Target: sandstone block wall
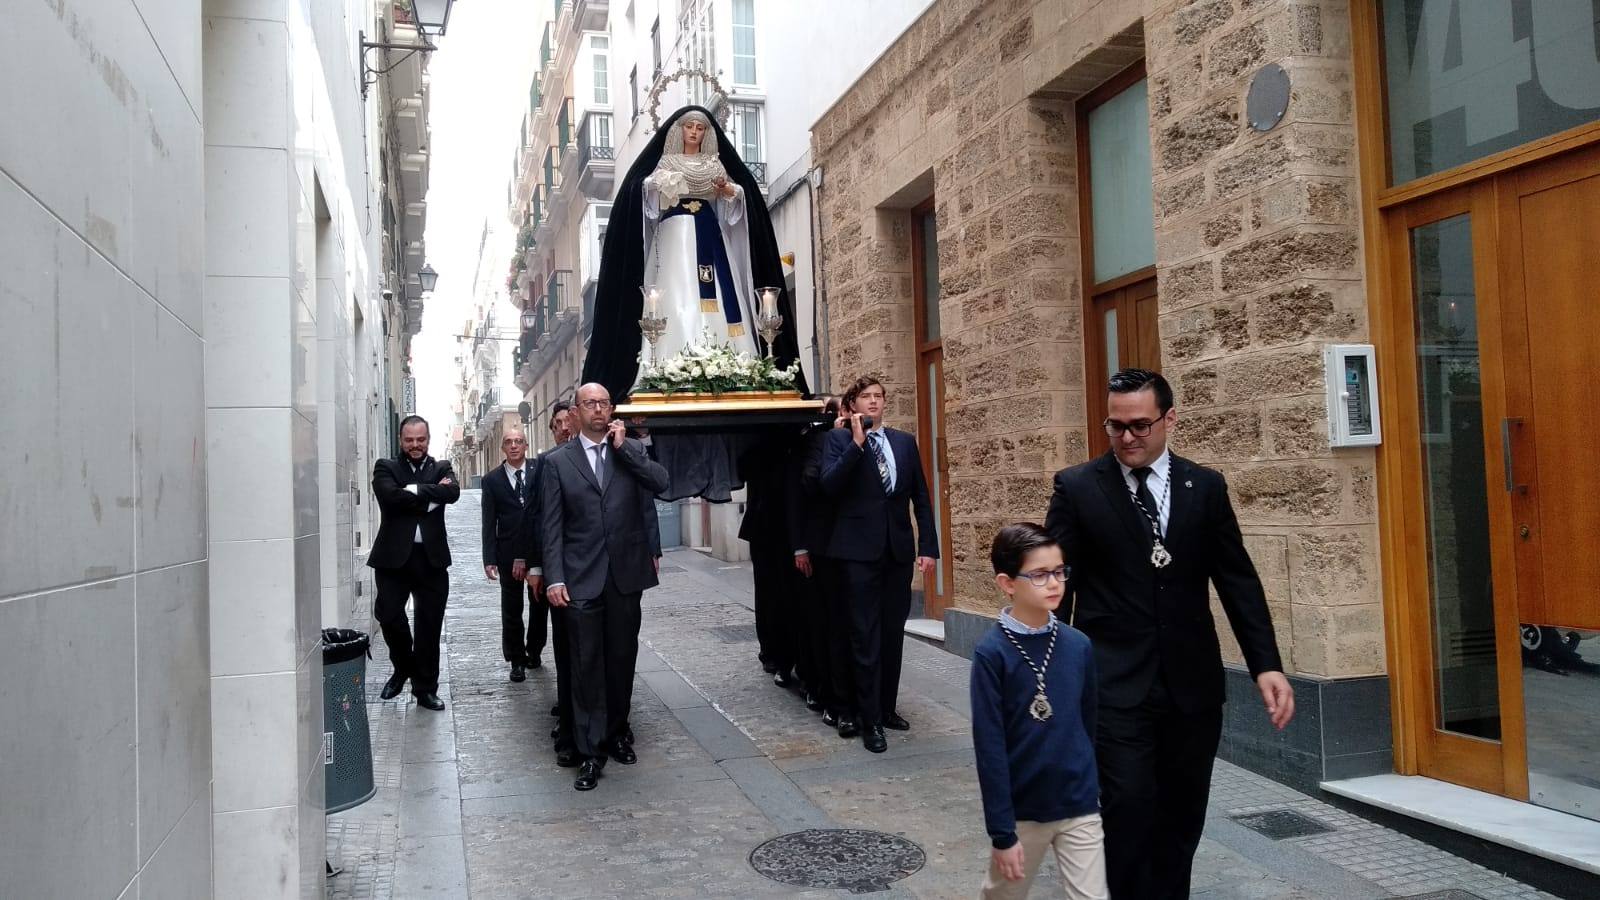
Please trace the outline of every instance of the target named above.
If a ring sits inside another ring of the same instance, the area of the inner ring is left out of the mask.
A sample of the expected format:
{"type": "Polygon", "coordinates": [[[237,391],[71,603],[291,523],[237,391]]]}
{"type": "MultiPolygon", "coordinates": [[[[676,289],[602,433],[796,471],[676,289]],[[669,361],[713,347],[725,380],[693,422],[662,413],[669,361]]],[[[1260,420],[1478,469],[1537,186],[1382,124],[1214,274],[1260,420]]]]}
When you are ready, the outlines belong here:
{"type": "Polygon", "coordinates": [[[939,0],[814,127],[814,155],[828,174],[819,207],[831,368],[836,386],[867,370],[879,373],[891,391],[890,422],[915,431],[917,416],[910,207],[933,196],[937,212],[954,582],[958,606],[983,611],[995,609],[986,543],[999,523],[1044,517],[1053,472],[1087,458],[1075,99],[1142,57],[1149,71],[1162,364],[1180,395],[1176,450],[1226,472],[1248,544],[1266,585],[1287,663],[1294,672],[1327,676],[1379,673],[1384,667],[1372,453],[1327,447],[1321,354],[1324,342],[1365,340],[1366,313],[1359,244],[1348,13],[1343,0],[1038,0],[939,0]],[[1267,61],[1285,66],[1293,84],[1289,114],[1268,133],[1253,132],[1244,119],[1249,78],[1267,61]]]}

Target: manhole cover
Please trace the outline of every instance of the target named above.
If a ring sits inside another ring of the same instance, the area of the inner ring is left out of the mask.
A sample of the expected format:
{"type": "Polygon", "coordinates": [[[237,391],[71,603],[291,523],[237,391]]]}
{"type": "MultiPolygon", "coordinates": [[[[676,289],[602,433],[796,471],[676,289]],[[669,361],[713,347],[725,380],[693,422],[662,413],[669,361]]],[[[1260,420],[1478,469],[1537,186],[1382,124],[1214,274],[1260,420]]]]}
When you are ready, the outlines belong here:
{"type": "Polygon", "coordinates": [[[708,630],[724,642],[733,643],[757,640],[756,628],[755,624],[744,624],[712,627],[708,630]]]}
{"type": "Polygon", "coordinates": [[[858,894],[887,890],[890,884],[914,874],[925,865],[925,852],[916,844],[900,836],[872,831],[849,829],[814,829],[777,836],[758,846],[749,856],[750,863],[757,872],[778,882],[799,887],[842,889],[858,894]]]}
{"type": "Polygon", "coordinates": [[[1332,832],[1331,828],[1298,812],[1290,810],[1276,810],[1266,812],[1246,814],[1231,817],[1235,821],[1274,840],[1281,840],[1293,837],[1301,837],[1332,832]]]}

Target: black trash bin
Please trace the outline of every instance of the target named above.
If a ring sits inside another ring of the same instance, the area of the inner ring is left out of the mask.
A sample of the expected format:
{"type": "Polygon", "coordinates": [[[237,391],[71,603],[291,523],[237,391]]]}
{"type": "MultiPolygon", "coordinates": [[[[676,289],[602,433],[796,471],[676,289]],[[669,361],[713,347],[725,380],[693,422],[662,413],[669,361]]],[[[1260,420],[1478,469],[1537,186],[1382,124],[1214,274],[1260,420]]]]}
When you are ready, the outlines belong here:
{"type": "Polygon", "coordinates": [[[375,793],[371,739],[367,715],[365,673],[370,640],[366,633],[349,629],[324,629],[322,633],[324,701],[323,759],[325,766],[325,797],[327,813],[336,813],[359,805],[370,799],[375,793]]]}

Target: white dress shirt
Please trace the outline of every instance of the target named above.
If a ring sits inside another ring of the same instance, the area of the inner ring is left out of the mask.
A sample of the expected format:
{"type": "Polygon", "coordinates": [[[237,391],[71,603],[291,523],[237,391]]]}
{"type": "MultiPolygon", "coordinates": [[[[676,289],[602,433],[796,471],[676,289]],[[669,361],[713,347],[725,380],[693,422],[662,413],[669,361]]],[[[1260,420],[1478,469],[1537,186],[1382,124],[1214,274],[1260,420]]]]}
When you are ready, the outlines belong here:
{"type": "Polygon", "coordinates": [[[586,460],[595,474],[598,482],[604,483],[603,465],[606,455],[610,449],[605,441],[599,442],[592,441],[585,435],[580,433],[579,438],[586,460]],[[601,449],[598,458],[594,451],[597,447],[601,449]]]}
{"type": "MultiPolygon", "coordinates": [[[[1146,482],[1148,489],[1155,500],[1162,537],[1166,535],[1169,520],[1171,492],[1169,479],[1171,463],[1169,450],[1163,450],[1161,456],[1149,465],[1152,471],[1146,482]]],[[[1124,481],[1130,493],[1130,498],[1137,489],[1138,481],[1132,469],[1119,461],[1124,481]]]]}
{"type": "MultiPolygon", "coordinates": [[[[414,535],[414,543],[422,543],[423,539],[421,529],[419,524],[414,535]]],[[[416,495],[418,494],[418,485],[414,483],[406,485],[404,489],[416,495]]],[[[427,512],[430,513],[441,506],[438,502],[430,502],[427,512]]],[[[421,467],[416,465],[412,465],[413,473],[419,472],[421,467]]]]}
{"type": "Polygon", "coordinates": [[[509,462],[503,463],[502,467],[513,490],[517,489],[516,473],[520,471],[523,473],[524,483],[524,490],[531,489],[531,465],[525,460],[523,466],[519,467],[512,466],[509,462]]]}

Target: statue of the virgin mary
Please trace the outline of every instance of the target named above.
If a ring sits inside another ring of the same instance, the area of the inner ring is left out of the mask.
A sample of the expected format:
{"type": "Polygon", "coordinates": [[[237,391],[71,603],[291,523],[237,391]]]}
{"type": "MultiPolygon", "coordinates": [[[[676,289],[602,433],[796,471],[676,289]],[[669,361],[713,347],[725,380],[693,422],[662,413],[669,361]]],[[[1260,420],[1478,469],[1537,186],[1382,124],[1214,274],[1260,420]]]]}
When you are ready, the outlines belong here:
{"type": "MultiPolygon", "coordinates": [[[[592,335],[581,380],[603,383],[615,399],[628,395],[637,381],[640,355],[648,352],[638,324],[648,302],[640,289],[651,285],[657,294],[648,301],[668,323],[655,351],[663,359],[707,338],[755,355],[766,352],[756,337],[757,288],[785,285],[776,240],[760,188],[711,113],[698,105],[680,108],[658,130],[619,184],[602,250],[592,335]]],[[[780,368],[795,362],[798,352],[793,305],[785,290],[778,300],[778,311],[785,319],[772,349],[780,368]]]]}

